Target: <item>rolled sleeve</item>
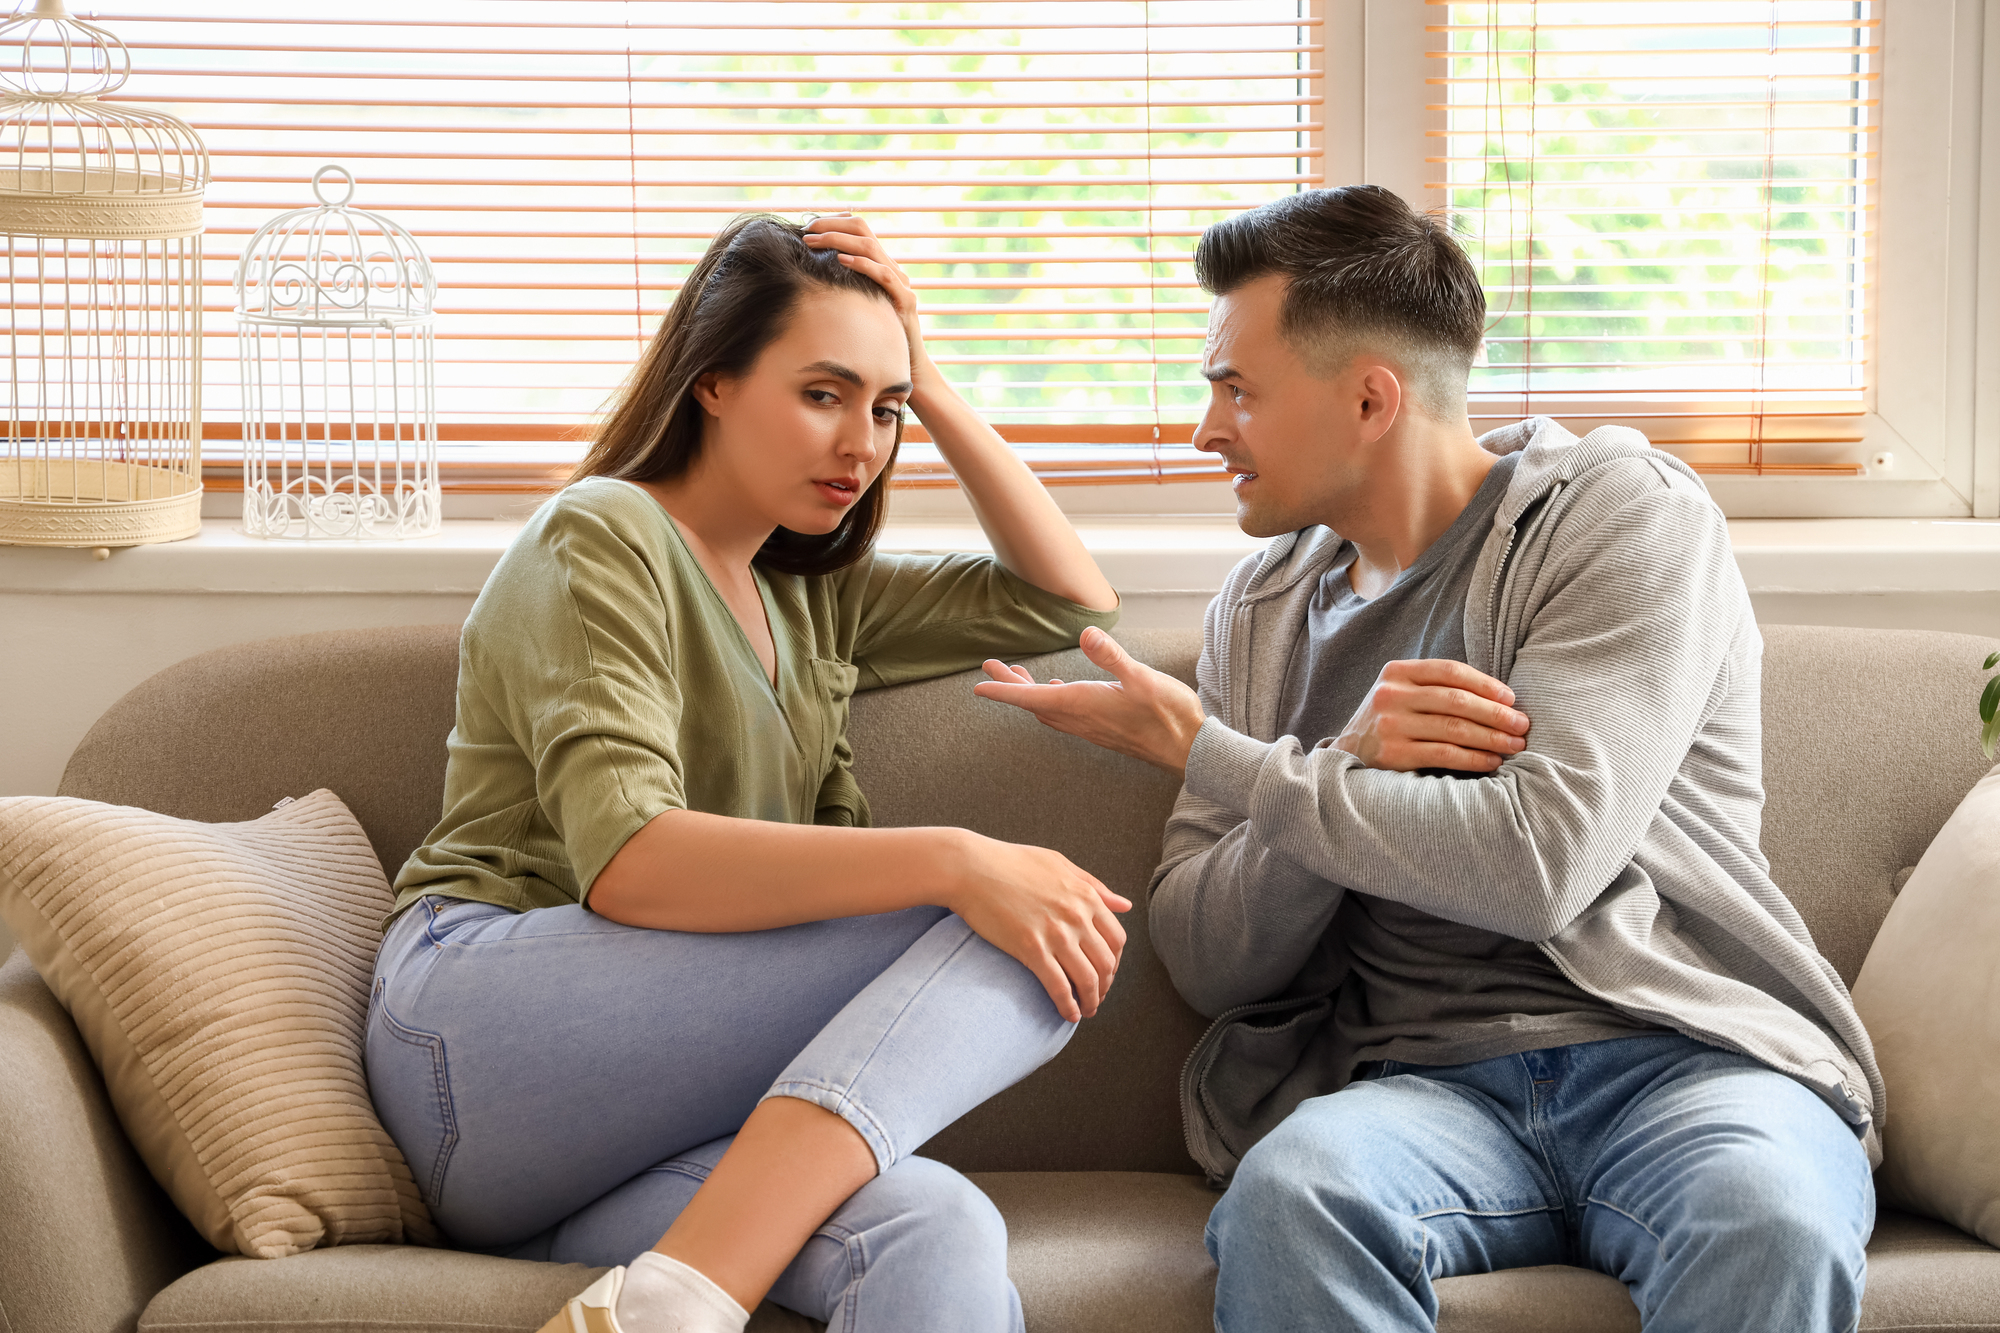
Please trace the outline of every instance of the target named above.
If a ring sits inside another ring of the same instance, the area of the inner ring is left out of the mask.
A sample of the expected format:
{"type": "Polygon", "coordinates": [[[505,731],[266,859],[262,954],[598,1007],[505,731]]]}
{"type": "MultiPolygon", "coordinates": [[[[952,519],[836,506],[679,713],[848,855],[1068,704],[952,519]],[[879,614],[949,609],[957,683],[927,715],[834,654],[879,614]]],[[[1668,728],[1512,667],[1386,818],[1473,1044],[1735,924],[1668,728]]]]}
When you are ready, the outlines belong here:
{"type": "Polygon", "coordinates": [[[630,837],[659,814],[687,806],[679,757],[659,743],[660,730],[646,726],[644,719],[658,714],[657,700],[638,698],[600,676],[576,682],[553,703],[538,729],[535,762],[536,791],[544,813],[563,841],[584,902],[595,879],[630,837]]]}
{"type": "Polygon", "coordinates": [[[562,843],[576,878],[579,901],[585,901],[594,879],[638,829],[666,810],[687,808],[685,773],[675,744],[682,705],[681,689],[671,670],[670,616],[654,570],[622,535],[593,512],[578,510],[550,524],[545,545],[551,559],[536,569],[508,622],[519,628],[499,641],[490,631],[483,639],[498,682],[517,703],[512,729],[528,754],[540,809],[562,843]]]}

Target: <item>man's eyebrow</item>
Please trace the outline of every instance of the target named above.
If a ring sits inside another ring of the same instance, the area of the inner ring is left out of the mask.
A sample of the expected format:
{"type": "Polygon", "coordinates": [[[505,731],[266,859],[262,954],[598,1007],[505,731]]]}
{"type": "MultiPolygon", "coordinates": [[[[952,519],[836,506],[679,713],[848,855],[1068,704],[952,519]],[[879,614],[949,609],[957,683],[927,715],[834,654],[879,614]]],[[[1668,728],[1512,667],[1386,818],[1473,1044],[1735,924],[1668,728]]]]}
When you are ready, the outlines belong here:
{"type": "MultiPolygon", "coordinates": [[[[801,368],[802,372],[817,372],[833,376],[857,387],[865,387],[863,379],[858,372],[837,362],[822,360],[801,368]]],[[[886,387],[882,392],[886,394],[898,395],[911,393],[914,385],[910,382],[902,382],[886,387]]]]}
{"type": "Polygon", "coordinates": [[[1200,372],[1203,379],[1212,383],[1234,378],[1240,378],[1240,372],[1234,367],[1225,363],[1212,368],[1204,367],[1200,372]]]}

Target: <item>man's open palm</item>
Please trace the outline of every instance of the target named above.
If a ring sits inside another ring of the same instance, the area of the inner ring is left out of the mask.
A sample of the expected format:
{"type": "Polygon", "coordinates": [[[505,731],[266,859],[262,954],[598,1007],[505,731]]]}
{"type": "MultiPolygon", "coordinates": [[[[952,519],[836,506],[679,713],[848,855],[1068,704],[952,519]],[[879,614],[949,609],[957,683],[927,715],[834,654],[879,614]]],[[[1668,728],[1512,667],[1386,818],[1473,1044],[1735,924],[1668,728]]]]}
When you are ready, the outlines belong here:
{"type": "Polygon", "coordinates": [[[1084,631],[1079,646],[1093,663],[1116,677],[1114,681],[1063,682],[1057,679],[1038,685],[1026,670],[990,659],[982,665],[990,679],[974,686],[977,695],[1025,709],[1049,727],[1183,775],[1189,751],[1205,716],[1196,694],[1177,679],[1141,664],[1105,632],[1094,627],[1084,631]]]}

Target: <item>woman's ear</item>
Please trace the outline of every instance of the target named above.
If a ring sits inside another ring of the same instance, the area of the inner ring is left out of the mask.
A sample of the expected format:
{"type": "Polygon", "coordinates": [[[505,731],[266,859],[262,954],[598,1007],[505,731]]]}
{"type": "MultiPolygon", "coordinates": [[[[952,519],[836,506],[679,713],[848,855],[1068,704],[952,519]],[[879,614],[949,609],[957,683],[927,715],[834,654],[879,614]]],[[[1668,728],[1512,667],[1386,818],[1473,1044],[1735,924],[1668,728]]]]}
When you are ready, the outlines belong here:
{"type": "Polygon", "coordinates": [[[709,371],[698,376],[692,388],[692,396],[709,416],[720,416],[729,393],[730,381],[719,371],[709,371]]]}

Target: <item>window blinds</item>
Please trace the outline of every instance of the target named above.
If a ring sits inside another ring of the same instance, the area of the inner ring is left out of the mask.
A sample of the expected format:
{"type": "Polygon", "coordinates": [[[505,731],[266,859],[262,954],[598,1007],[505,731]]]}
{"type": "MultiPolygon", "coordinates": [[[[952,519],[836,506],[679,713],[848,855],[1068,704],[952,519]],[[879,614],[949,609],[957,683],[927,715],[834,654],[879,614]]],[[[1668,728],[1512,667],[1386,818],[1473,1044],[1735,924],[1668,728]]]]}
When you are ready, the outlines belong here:
{"type": "Polygon", "coordinates": [[[1708,471],[1856,473],[1853,454],[1867,400],[1869,285],[1882,5],[1876,0],[1538,0],[1473,4],[1431,0],[1434,70],[1433,187],[1443,189],[1488,287],[1488,364],[1473,373],[1475,426],[1541,411],[1583,426],[1625,421],[1708,471]]]}
{"type": "MultiPolygon", "coordinates": [[[[931,350],[982,411],[1047,470],[1087,479],[1213,468],[1182,448],[1207,392],[1197,373],[1207,303],[1192,280],[1191,247],[1207,222],[1320,180],[1317,22],[1297,0],[843,0],[562,0],[353,0],[320,16],[261,0],[128,0],[95,15],[130,45],[135,73],[119,97],[175,112],[201,131],[213,155],[215,182],[208,193],[208,412],[212,455],[234,434],[236,372],[229,282],[243,241],[275,212],[313,203],[306,181],[320,164],[339,161],[359,179],[354,206],[387,213],[413,231],[438,268],[438,403],[446,455],[463,469],[510,468],[571,458],[712,233],[733,214],[758,209],[794,218],[851,208],[870,219],[923,292],[931,350]]],[[[920,446],[905,471],[927,471],[920,446]]]]}

